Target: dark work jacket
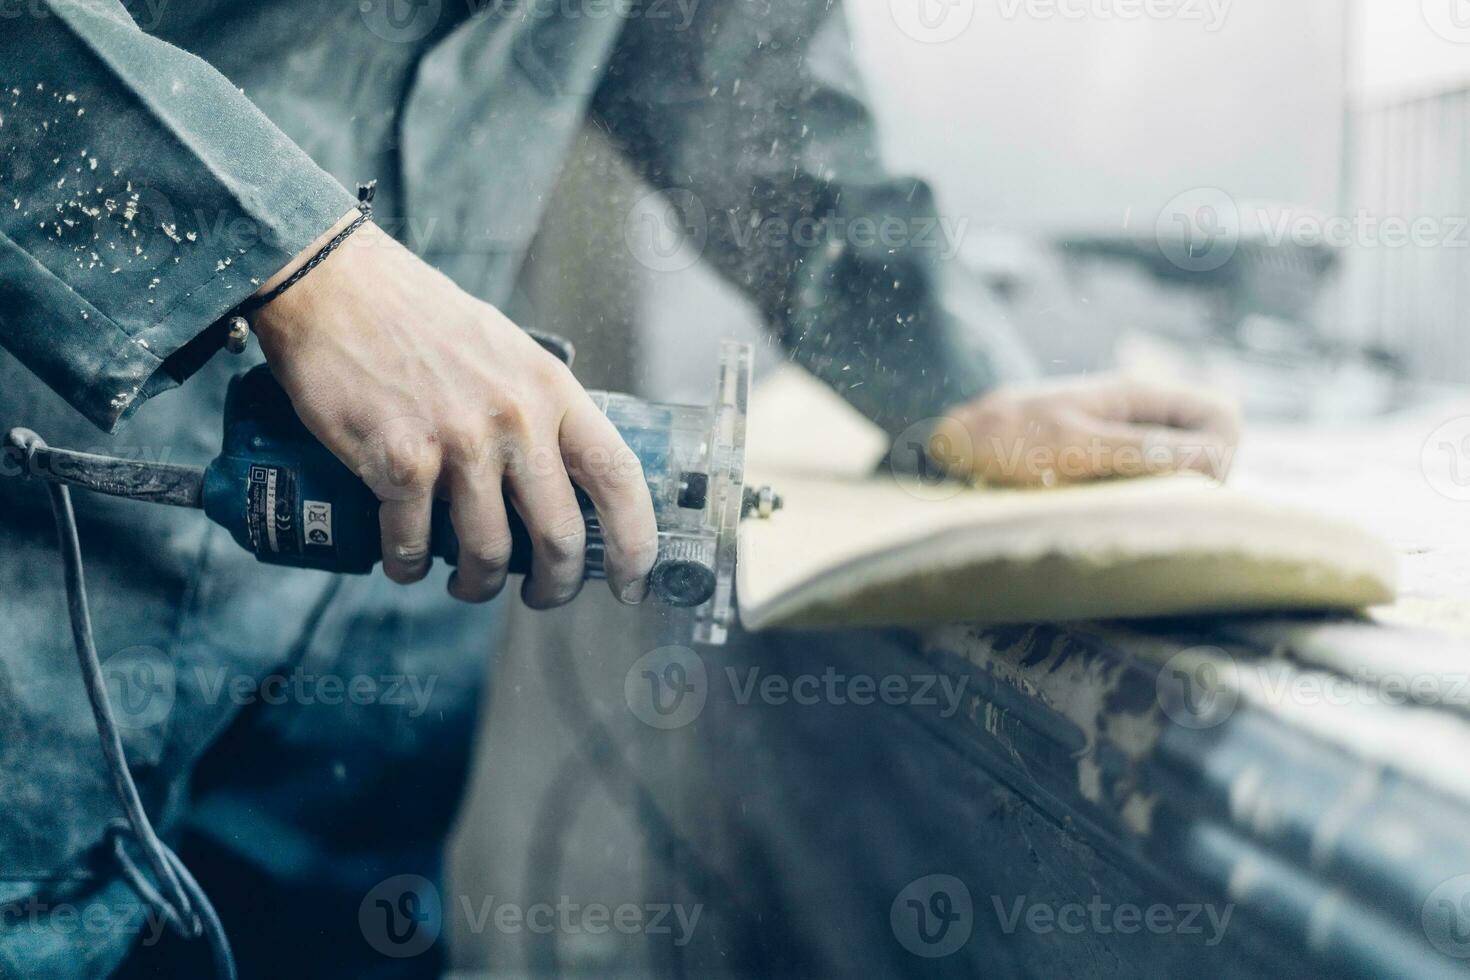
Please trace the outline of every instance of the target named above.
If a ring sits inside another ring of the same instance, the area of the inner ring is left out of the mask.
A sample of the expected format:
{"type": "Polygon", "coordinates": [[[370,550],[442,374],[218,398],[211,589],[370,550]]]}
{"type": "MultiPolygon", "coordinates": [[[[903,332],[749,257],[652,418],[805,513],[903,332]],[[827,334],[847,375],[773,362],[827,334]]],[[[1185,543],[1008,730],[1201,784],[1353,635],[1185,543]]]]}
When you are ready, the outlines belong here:
{"type": "MultiPolygon", "coordinates": [[[[225,381],[251,360],[220,355],[216,321],[351,208],[356,181],[380,178],[379,221],[470,292],[504,306],[574,136],[590,117],[677,209],[690,248],[752,299],[790,354],[892,433],[982,390],[1023,363],[980,296],[957,297],[927,185],[884,172],[839,9],[833,3],[744,0],[691,3],[459,0],[32,0],[0,18],[0,427],[28,424],[54,444],[172,462],[203,462],[217,452],[225,381]]],[[[127,753],[164,834],[206,838],[258,878],[310,896],[361,896],[392,873],[434,874],[462,781],[496,615],[456,606],[433,584],[399,590],[379,578],[343,580],[260,567],[198,514],[78,495],[100,649],[120,700],[127,753]],[[264,677],[419,678],[422,704],[266,703],[264,677]],[[223,736],[230,765],[195,774],[200,758],[223,736]]],[[[70,646],[59,563],[44,494],[36,485],[0,479],[0,956],[0,976],[94,976],[112,971],[147,925],[102,843],[115,806],[70,646]],[[89,909],[108,927],[90,932],[62,918],[89,909]]]]}

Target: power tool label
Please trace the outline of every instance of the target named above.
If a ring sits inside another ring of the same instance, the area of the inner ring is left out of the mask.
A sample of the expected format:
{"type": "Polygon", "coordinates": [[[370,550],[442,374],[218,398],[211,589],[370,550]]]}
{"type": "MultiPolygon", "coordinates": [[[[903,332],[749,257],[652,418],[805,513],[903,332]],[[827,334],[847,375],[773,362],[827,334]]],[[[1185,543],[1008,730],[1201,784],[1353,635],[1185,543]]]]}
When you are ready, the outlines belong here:
{"type": "Polygon", "coordinates": [[[297,493],[295,477],[291,471],[281,467],[257,464],[251,466],[247,491],[247,520],[253,548],[257,554],[302,554],[302,547],[296,513],[297,493]]]}
{"type": "Polygon", "coordinates": [[[328,548],[333,546],[332,504],[328,502],[305,500],[303,506],[307,545],[328,548]]]}

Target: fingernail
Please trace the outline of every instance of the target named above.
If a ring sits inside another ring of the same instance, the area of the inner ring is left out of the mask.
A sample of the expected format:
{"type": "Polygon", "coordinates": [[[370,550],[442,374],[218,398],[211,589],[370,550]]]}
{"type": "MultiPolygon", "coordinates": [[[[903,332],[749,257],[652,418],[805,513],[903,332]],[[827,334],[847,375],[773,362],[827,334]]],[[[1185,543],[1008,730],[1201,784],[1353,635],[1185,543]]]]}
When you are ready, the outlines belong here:
{"type": "Polygon", "coordinates": [[[625,586],[621,592],[619,598],[625,605],[640,605],[648,595],[648,583],[646,578],[639,578],[625,586]]]}
{"type": "Polygon", "coordinates": [[[422,580],[427,574],[426,563],[389,565],[384,563],[384,573],[389,579],[401,584],[411,584],[422,580]]]}

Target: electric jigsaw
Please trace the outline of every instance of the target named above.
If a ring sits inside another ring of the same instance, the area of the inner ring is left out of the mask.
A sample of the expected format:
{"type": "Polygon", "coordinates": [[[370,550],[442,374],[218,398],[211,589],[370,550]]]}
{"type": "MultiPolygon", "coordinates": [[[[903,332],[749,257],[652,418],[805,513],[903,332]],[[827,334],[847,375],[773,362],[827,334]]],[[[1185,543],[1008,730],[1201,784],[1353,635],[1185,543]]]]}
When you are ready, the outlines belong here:
{"type": "MultiPolygon", "coordinates": [[[[233,379],[227,392],[222,452],[205,468],[128,460],[50,447],[30,430],[14,428],[6,439],[7,471],[123,498],[200,509],[263,563],[340,573],[367,574],[381,561],[379,501],[362,480],[315,439],[296,415],[286,395],[264,364],[233,379]]],[[[746,488],[744,475],[746,419],[752,372],[751,346],[730,342],[722,345],[715,396],[708,406],[653,403],[621,393],[589,392],[640,460],[656,512],[660,548],[650,578],[650,595],[667,606],[695,608],[694,641],[722,644],[733,616],[738,523],[746,517],[768,518],[781,502],[769,487],[746,488]]],[[[432,555],[455,565],[459,553],[446,502],[435,503],[431,537],[432,555]]],[[[587,526],[586,578],[603,578],[603,546],[597,515],[586,495],[578,492],[587,526]]],[[[513,542],[510,572],[523,575],[530,570],[532,546],[528,531],[512,509],[509,513],[513,542]]],[[[573,350],[565,341],[538,335],[542,344],[570,365],[573,350]]]]}

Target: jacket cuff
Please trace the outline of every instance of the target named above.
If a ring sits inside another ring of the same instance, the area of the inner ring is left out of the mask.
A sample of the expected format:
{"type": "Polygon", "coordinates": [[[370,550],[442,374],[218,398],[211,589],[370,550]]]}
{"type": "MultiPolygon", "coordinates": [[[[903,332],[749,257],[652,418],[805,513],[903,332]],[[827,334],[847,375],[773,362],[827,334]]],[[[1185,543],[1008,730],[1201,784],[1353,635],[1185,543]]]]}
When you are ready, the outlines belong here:
{"type": "Polygon", "coordinates": [[[355,199],[267,119],[237,88],[202,60],[142,32],[106,4],[48,0],[49,17],[24,19],[0,36],[0,73],[23,83],[0,89],[3,134],[0,140],[0,344],[95,424],[110,433],[147,399],[182,382],[218,348],[220,329],[211,327],[355,206],[355,199]]]}

